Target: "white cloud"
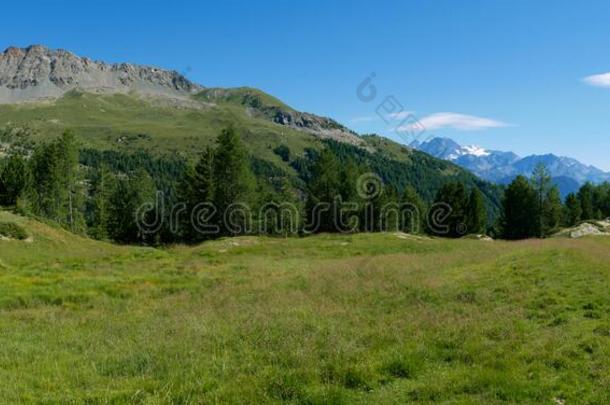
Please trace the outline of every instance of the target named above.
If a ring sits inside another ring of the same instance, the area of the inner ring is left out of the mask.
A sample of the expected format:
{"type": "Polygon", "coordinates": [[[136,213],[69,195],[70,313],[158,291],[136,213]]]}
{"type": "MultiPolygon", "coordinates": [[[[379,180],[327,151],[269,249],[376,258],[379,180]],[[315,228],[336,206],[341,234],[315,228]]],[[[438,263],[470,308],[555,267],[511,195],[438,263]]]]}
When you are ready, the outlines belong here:
{"type": "Polygon", "coordinates": [[[610,87],[610,71],[609,73],[605,73],[593,75],[583,78],[583,81],[588,84],[593,86],[602,87],[610,87]]]}
{"type": "Polygon", "coordinates": [[[362,117],[357,117],[350,119],[350,122],[354,124],[370,122],[374,121],[377,118],[373,116],[360,116],[362,117]]]}
{"type": "Polygon", "coordinates": [[[410,111],[400,111],[402,112],[392,113],[388,114],[386,117],[390,119],[399,120],[404,119],[414,114],[414,112],[410,111]]]}
{"type": "MultiPolygon", "coordinates": [[[[438,112],[419,119],[419,124],[428,131],[445,128],[449,128],[464,131],[483,130],[483,129],[507,127],[506,123],[492,119],[451,112],[438,112]]],[[[404,130],[409,128],[400,128],[404,130]]]]}

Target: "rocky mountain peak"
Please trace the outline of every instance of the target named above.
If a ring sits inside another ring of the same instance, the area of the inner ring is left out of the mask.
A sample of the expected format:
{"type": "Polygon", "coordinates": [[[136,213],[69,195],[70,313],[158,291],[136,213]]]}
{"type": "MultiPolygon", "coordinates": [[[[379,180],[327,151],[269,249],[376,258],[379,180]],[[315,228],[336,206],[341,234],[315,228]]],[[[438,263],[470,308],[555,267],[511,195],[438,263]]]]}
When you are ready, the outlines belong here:
{"type": "Polygon", "coordinates": [[[177,72],[157,68],[126,63],[110,64],[81,57],[62,49],[53,50],[41,45],[33,45],[26,48],[8,47],[0,56],[0,104],[59,98],[68,91],[75,89],[99,93],[136,92],[149,95],[187,96],[200,91],[202,87],[190,81],[177,72]]]}
{"type": "Polygon", "coordinates": [[[606,173],[596,167],[584,164],[572,158],[560,156],[554,154],[532,155],[521,158],[513,152],[508,152],[488,150],[475,146],[462,146],[448,138],[435,138],[429,141],[415,146],[420,150],[438,158],[449,160],[464,168],[469,170],[478,176],[488,181],[505,184],[511,181],[518,175],[530,176],[538,164],[543,163],[549,171],[564,197],[569,193],[577,191],[580,186],[586,182],[600,183],[606,181],[610,181],[610,173],[606,173]]]}

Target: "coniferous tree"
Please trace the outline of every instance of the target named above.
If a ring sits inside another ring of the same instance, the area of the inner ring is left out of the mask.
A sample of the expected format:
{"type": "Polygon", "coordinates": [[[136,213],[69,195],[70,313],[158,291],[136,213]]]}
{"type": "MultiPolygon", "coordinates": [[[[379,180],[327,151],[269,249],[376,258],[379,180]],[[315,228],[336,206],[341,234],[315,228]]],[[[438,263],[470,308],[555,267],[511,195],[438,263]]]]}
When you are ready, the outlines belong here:
{"type": "Polygon", "coordinates": [[[396,223],[398,219],[394,214],[394,218],[386,218],[384,210],[387,206],[393,202],[397,202],[397,194],[393,188],[387,187],[380,177],[374,173],[370,172],[363,175],[357,180],[361,207],[360,231],[365,232],[378,232],[387,230],[389,224],[391,228],[396,228],[396,223]],[[392,221],[395,224],[391,225],[392,221]]]}
{"type": "Polygon", "coordinates": [[[542,210],[543,222],[543,231],[542,236],[545,237],[558,230],[562,222],[563,208],[559,188],[553,185],[548,191],[545,197],[542,210]]]}
{"type": "Polygon", "coordinates": [[[178,187],[179,201],[184,204],[185,211],[180,217],[180,228],[183,239],[190,242],[203,240],[207,237],[215,235],[204,234],[199,231],[205,226],[219,222],[219,215],[209,210],[210,216],[206,214],[204,204],[213,204],[215,200],[215,190],[216,186],[214,178],[214,150],[209,146],[201,155],[197,164],[193,167],[187,167],[183,178],[178,187]],[[207,221],[204,225],[203,221],[207,221]]]}
{"type": "Polygon", "coordinates": [[[115,188],[115,180],[108,168],[106,164],[102,163],[99,168],[95,169],[91,181],[91,195],[89,212],[91,217],[89,221],[90,231],[91,236],[97,239],[104,239],[108,238],[109,206],[112,193],[115,188]]]}
{"type": "Polygon", "coordinates": [[[258,230],[263,234],[286,237],[297,234],[301,228],[302,224],[302,207],[289,182],[286,178],[282,178],[276,189],[263,182],[260,181],[258,194],[261,198],[257,204],[260,208],[257,220],[258,230]]]}
{"type": "Polygon", "coordinates": [[[195,195],[195,167],[191,165],[188,165],[185,170],[182,177],[179,181],[177,187],[178,204],[182,206],[175,208],[182,209],[172,214],[177,216],[171,220],[177,220],[178,229],[176,229],[181,240],[185,242],[192,242],[199,239],[192,222],[193,221],[192,216],[197,203],[195,195]]]}
{"type": "Polygon", "coordinates": [[[601,206],[604,218],[610,218],[610,183],[608,182],[604,182],[601,186],[603,190],[605,190],[602,197],[601,206]]]}
{"type": "Polygon", "coordinates": [[[564,225],[569,227],[573,226],[577,224],[581,221],[582,215],[582,210],[579,198],[575,193],[571,193],[566,197],[565,206],[565,210],[563,218],[564,220],[564,225]]]}
{"type": "Polygon", "coordinates": [[[340,212],[334,214],[338,227],[337,231],[355,230],[353,231],[364,230],[364,209],[365,201],[358,189],[358,182],[360,178],[367,170],[364,166],[358,165],[354,159],[350,158],[340,164],[339,179],[339,194],[343,205],[340,212]]]}
{"type": "MultiPolygon", "coordinates": [[[[208,146],[202,154],[197,164],[196,164],[192,181],[193,187],[192,202],[196,204],[203,202],[212,202],[215,198],[216,188],[214,168],[215,168],[215,150],[208,146]]],[[[248,171],[249,167],[245,166],[243,170],[248,171]]],[[[239,178],[241,176],[235,176],[239,178]]]]}
{"type": "Polygon", "coordinates": [[[402,229],[400,206],[399,202],[400,202],[398,191],[392,186],[383,185],[383,192],[373,200],[375,208],[374,211],[378,219],[378,224],[374,230],[376,231],[389,232],[398,231],[402,229]]]}
{"type": "Polygon", "coordinates": [[[593,192],[593,201],[594,211],[596,214],[595,219],[603,219],[610,216],[610,183],[606,182],[594,187],[593,192]]]}
{"type": "Polygon", "coordinates": [[[547,226],[545,223],[547,216],[546,210],[547,206],[547,198],[552,187],[552,179],[546,167],[543,163],[539,163],[534,170],[531,180],[536,196],[536,211],[535,218],[537,226],[537,237],[544,237],[547,226]]]}
{"type": "Polygon", "coordinates": [[[84,192],[78,164],[78,147],[74,134],[66,130],[60,138],[48,144],[38,146],[34,152],[30,164],[30,168],[32,179],[32,186],[27,192],[26,198],[33,213],[53,220],[75,232],[80,232],[84,230],[85,224],[83,212],[84,208],[84,192]]]}
{"type": "Polygon", "coordinates": [[[365,168],[360,167],[353,159],[349,159],[340,165],[339,180],[339,192],[344,202],[353,202],[359,204],[361,199],[358,193],[357,186],[357,179],[365,172],[365,168]]]}
{"type": "Polygon", "coordinates": [[[139,169],[132,175],[127,178],[122,178],[118,180],[110,197],[108,224],[108,233],[111,238],[117,241],[127,243],[137,243],[150,242],[152,238],[149,234],[145,233],[145,226],[144,222],[150,223],[152,216],[157,214],[153,211],[147,210],[147,213],[142,210],[143,207],[150,207],[154,204],[155,194],[155,187],[151,177],[145,170],[139,169]],[[146,218],[142,217],[138,217],[138,214],[147,214],[146,218]]]}
{"type": "Polygon", "coordinates": [[[340,169],[339,163],[334,154],[330,150],[324,149],[314,164],[311,170],[311,180],[309,184],[309,193],[306,205],[308,224],[312,231],[325,232],[333,232],[337,231],[337,222],[335,222],[336,202],[341,190],[340,169]]]}
{"type": "Polygon", "coordinates": [[[582,211],[582,219],[587,220],[594,219],[596,215],[596,210],[594,204],[594,187],[592,183],[587,183],[582,186],[578,193],[578,198],[579,198],[582,211]]]}
{"type": "Polygon", "coordinates": [[[7,159],[4,165],[0,169],[0,205],[15,205],[26,189],[27,190],[31,185],[30,170],[24,157],[20,155],[13,155],[7,159]]]}
{"type": "Polygon", "coordinates": [[[501,222],[502,231],[504,238],[511,240],[528,238],[536,236],[538,232],[537,215],[537,206],[538,198],[535,190],[529,181],[524,176],[518,176],[506,189],[502,205],[503,207],[501,222]]]}
{"type": "Polygon", "coordinates": [[[423,232],[427,211],[426,205],[413,186],[407,185],[400,200],[402,209],[404,214],[401,220],[402,226],[402,230],[407,233],[419,233],[423,232]]]}
{"type": "Polygon", "coordinates": [[[61,189],[61,183],[59,167],[55,144],[38,145],[33,154],[30,164],[33,181],[32,187],[28,192],[27,198],[34,214],[60,222],[61,217],[60,210],[62,200],[64,195],[61,189]]]}
{"type": "Polygon", "coordinates": [[[59,163],[59,168],[61,175],[61,187],[65,188],[65,208],[67,225],[73,232],[77,231],[84,231],[83,200],[83,192],[82,181],[78,168],[79,163],[78,156],[78,147],[75,135],[70,131],[66,131],[61,137],[58,143],[57,148],[59,163]]]}
{"type": "Polygon", "coordinates": [[[485,233],[487,221],[487,212],[482,195],[478,188],[473,188],[468,199],[467,218],[468,233],[480,234],[485,233]]]}
{"type": "Polygon", "coordinates": [[[255,198],[254,192],[256,187],[254,175],[251,170],[250,161],[247,151],[239,136],[232,127],[223,130],[217,140],[217,145],[213,161],[213,180],[218,186],[214,188],[214,202],[220,219],[218,223],[222,235],[232,235],[246,232],[251,224],[249,217],[257,210],[253,205],[255,198]]]}
{"type": "Polygon", "coordinates": [[[463,184],[459,182],[453,182],[443,185],[436,195],[434,202],[435,205],[429,213],[433,216],[429,222],[433,225],[432,233],[440,236],[457,237],[463,236],[467,231],[467,220],[468,198],[466,190],[463,184]],[[450,213],[442,218],[437,218],[435,214],[435,210],[445,210],[447,207],[450,213]]]}

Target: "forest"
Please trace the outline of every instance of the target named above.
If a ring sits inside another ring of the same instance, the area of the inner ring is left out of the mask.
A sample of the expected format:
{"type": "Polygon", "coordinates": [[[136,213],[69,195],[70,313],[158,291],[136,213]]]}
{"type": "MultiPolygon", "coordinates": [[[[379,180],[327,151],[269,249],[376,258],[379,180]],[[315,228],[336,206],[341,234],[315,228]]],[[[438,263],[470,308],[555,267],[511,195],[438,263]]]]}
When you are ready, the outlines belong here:
{"type": "Polygon", "coordinates": [[[358,147],[327,140],[321,150],[307,149],[303,156],[294,156],[287,145],[277,146],[273,152],[297,173],[296,178],[271,162],[251,156],[236,130],[230,127],[221,131],[214,146],[206,148],[194,162],[179,157],[155,156],[141,149],[132,153],[81,148],[74,133],[68,130],[51,142],[21,146],[0,160],[0,205],[15,208],[19,213],[54,222],[71,231],[98,239],[134,244],[196,243],[208,239],[246,234],[295,236],[319,233],[399,231],[457,238],[470,233],[508,239],[544,238],[564,227],[574,226],[585,220],[600,219],[610,216],[610,184],[585,184],[578,193],[571,194],[563,201],[546,168],[540,164],[530,178],[520,176],[503,189],[483,182],[474,186],[462,179],[440,182],[438,177],[425,176],[432,168],[430,162],[422,160],[411,166],[358,147]]]}

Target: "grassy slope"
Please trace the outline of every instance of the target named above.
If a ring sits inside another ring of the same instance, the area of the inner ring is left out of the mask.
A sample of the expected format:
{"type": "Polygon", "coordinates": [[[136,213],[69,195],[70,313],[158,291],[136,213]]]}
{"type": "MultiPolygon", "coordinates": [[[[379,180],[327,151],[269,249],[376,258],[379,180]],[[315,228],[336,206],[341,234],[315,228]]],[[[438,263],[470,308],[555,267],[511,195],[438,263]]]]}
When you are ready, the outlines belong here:
{"type": "MultiPolygon", "coordinates": [[[[274,123],[268,115],[279,109],[289,112],[295,111],[277,99],[259,90],[248,88],[229,89],[206,89],[185,104],[175,105],[171,101],[144,99],[135,95],[99,95],[74,91],[54,102],[13,105],[0,105],[0,129],[9,123],[14,126],[33,128],[35,135],[33,141],[40,141],[58,135],[66,129],[72,129],[79,137],[84,147],[102,150],[116,150],[130,153],[141,148],[155,155],[177,155],[192,158],[201,152],[205,146],[212,144],[222,129],[232,124],[241,135],[253,156],[276,165],[290,176],[297,176],[296,171],[272,151],[279,145],[283,144],[289,146],[293,159],[303,156],[306,148],[319,149],[323,147],[322,141],[313,135],[274,123]]],[[[388,139],[376,136],[363,137],[369,151],[377,158],[382,157],[398,164],[381,164],[386,170],[385,181],[401,189],[407,180],[413,183],[424,198],[431,200],[441,185],[450,180],[462,181],[468,186],[476,186],[481,189],[488,203],[491,222],[495,221],[499,200],[499,189],[483,182],[467,171],[453,164],[407,148],[388,139]]]]}
{"type": "Polygon", "coordinates": [[[278,99],[258,89],[247,87],[241,87],[239,88],[226,89],[222,88],[208,88],[203,90],[195,96],[195,98],[203,101],[214,102],[222,101],[223,102],[241,105],[257,105],[271,107],[276,107],[289,112],[296,111],[278,99]]]}
{"type": "MultiPolygon", "coordinates": [[[[289,173],[295,172],[272,151],[280,143],[289,146],[293,156],[300,156],[307,147],[319,149],[322,145],[318,137],[273,123],[267,119],[255,117],[247,108],[253,103],[262,107],[276,107],[289,111],[295,111],[275,98],[259,90],[248,88],[232,89],[209,89],[196,96],[192,103],[200,103],[200,109],[158,105],[131,95],[97,95],[73,91],[55,102],[17,105],[0,105],[0,129],[8,123],[34,129],[37,135],[35,140],[47,139],[52,136],[56,136],[66,129],[73,129],[83,142],[85,147],[120,150],[130,152],[140,148],[156,154],[173,153],[193,156],[215,140],[222,129],[231,124],[235,126],[254,155],[284,168],[289,173]]],[[[416,166],[424,160],[434,162],[426,166],[427,176],[442,178],[457,176],[468,177],[472,183],[475,177],[463,169],[451,163],[436,159],[417,151],[410,150],[386,138],[368,136],[364,138],[371,149],[390,159],[416,166]]]]}
{"type": "Polygon", "coordinates": [[[48,226],[2,213],[0,221],[19,221],[34,236],[34,243],[0,241],[0,397],[6,402],[130,402],[173,403],[290,401],[316,403],[393,403],[438,401],[494,403],[503,401],[549,403],[562,398],[568,403],[607,403],[610,399],[610,303],[608,293],[610,277],[610,238],[489,243],[470,240],[417,240],[400,238],[392,234],[325,236],[288,240],[247,237],[163,250],[118,246],[83,239],[48,226]]]}
{"type": "Polygon", "coordinates": [[[157,153],[176,153],[195,154],[214,141],[222,129],[231,124],[237,128],[254,154],[265,159],[281,162],[271,149],[281,143],[287,144],[297,155],[306,147],[317,146],[317,140],[311,135],[274,124],[267,120],[250,117],[242,107],[225,103],[214,106],[206,106],[202,103],[200,109],[159,105],[133,96],[120,94],[108,96],[72,92],[57,101],[42,104],[0,105],[0,127],[9,122],[18,126],[27,126],[38,131],[38,140],[57,135],[67,128],[73,129],[86,146],[102,149],[112,149],[132,151],[138,147],[157,153]]]}

